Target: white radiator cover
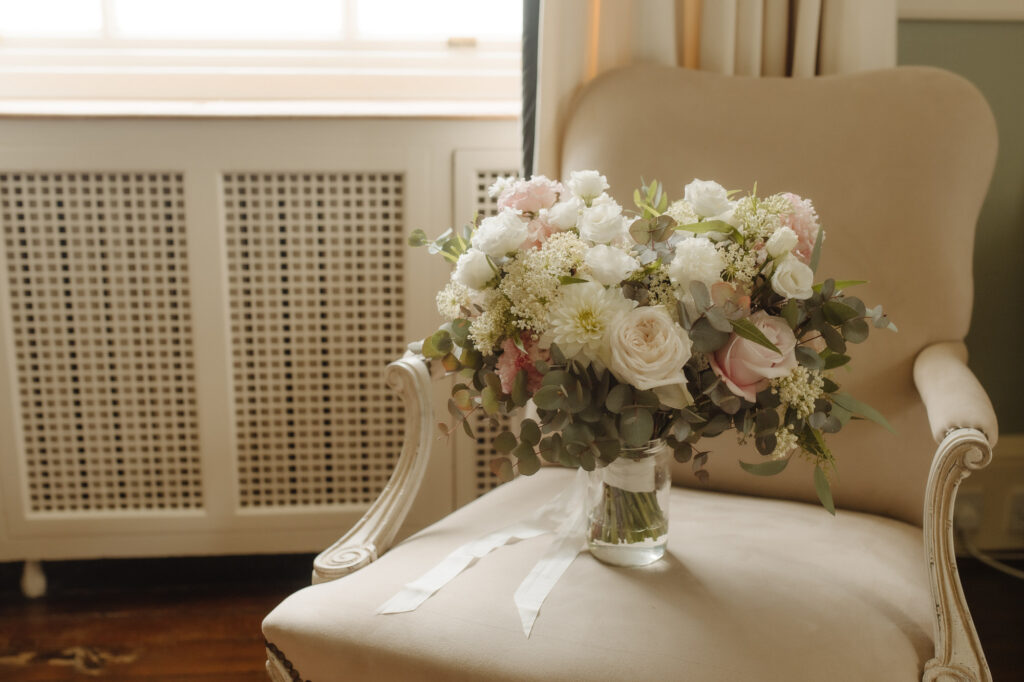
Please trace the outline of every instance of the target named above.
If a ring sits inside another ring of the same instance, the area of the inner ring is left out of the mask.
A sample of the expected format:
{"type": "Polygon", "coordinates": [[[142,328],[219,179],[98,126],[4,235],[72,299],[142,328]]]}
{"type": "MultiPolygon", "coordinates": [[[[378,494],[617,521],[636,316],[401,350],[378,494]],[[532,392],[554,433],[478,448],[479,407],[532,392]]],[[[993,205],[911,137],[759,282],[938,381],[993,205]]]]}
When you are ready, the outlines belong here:
{"type": "MultiPolygon", "coordinates": [[[[0,560],[321,550],[358,518],[386,482],[402,442],[402,408],[382,382],[383,366],[438,323],[432,298],[447,274],[442,263],[406,246],[406,234],[417,226],[433,234],[494,206],[485,189],[495,176],[515,171],[517,129],[514,121],[252,119],[24,120],[0,120],[0,501],[0,560]]],[[[493,486],[488,443],[437,441],[428,477],[409,524],[420,527],[493,486]]]]}

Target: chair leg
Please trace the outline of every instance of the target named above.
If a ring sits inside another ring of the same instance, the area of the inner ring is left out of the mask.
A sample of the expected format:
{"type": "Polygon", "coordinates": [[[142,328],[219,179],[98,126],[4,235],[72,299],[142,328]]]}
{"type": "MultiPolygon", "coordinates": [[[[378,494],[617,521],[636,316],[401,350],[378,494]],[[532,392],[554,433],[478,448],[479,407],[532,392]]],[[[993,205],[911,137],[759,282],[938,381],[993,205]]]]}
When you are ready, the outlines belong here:
{"type": "Polygon", "coordinates": [[[34,560],[26,560],[23,566],[23,570],[20,582],[21,589],[24,596],[30,599],[35,599],[45,596],[47,589],[47,580],[40,561],[34,560]]]}

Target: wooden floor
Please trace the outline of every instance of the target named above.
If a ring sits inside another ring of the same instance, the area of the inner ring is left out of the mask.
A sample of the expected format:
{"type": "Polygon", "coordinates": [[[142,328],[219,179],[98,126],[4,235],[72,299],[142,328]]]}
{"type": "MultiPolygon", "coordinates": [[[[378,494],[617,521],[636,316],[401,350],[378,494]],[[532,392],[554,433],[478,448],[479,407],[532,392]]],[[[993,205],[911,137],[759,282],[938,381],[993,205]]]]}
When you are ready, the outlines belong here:
{"type": "MultiPolygon", "coordinates": [[[[0,681],[43,680],[235,681],[266,680],[260,621],[283,597],[308,583],[312,554],[266,557],[56,562],[46,564],[51,593],[41,600],[24,600],[17,588],[21,564],[0,564],[0,681]]],[[[1014,580],[970,559],[960,564],[961,577],[996,682],[1024,681],[1024,581],[1014,580]]]]}

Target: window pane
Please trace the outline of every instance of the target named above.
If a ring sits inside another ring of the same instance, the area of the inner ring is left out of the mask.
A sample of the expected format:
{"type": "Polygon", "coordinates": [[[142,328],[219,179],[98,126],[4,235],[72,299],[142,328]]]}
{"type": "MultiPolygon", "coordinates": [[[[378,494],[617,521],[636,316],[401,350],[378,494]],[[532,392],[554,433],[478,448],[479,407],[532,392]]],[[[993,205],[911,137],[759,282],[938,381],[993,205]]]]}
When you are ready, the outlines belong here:
{"type": "Polygon", "coordinates": [[[510,0],[435,0],[428,2],[421,0],[359,0],[357,8],[357,26],[359,37],[369,39],[413,39],[417,38],[444,39],[451,37],[472,37],[519,41],[522,33],[522,2],[510,0]]]}
{"type": "Polygon", "coordinates": [[[341,0],[195,0],[112,0],[117,36],[130,39],[160,38],[165,39],[273,40],[338,39],[341,35],[343,13],[341,0]]]}
{"type": "Polygon", "coordinates": [[[102,13],[101,0],[0,0],[0,35],[9,36],[53,37],[77,37],[99,35],[102,30],[102,13]]]}

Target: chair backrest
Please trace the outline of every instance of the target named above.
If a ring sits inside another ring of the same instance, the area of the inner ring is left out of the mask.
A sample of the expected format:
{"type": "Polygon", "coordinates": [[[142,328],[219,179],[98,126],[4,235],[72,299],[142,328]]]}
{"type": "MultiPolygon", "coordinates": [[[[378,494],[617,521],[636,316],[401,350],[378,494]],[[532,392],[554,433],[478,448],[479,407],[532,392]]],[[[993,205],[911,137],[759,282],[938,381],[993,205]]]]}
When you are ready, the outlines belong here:
{"type": "MultiPolygon", "coordinates": [[[[661,180],[673,197],[681,197],[683,186],[693,178],[717,180],[728,188],[750,190],[756,181],[759,195],[788,190],[813,200],[826,232],[819,275],[870,281],[855,291],[869,307],[880,302],[900,329],[897,334],[875,330],[865,346],[851,346],[853,372],[835,371],[845,391],[881,410],[898,431],[896,436],[869,422],[853,422],[830,440],[840,470],[833,489],[838,506],[883,514],[921,524],[925,483],[935,446],[912,377],[913,358],[926,346],[937,341],[962,340],[968,330],[973,297],[972,260],[976,221],[993,171],[997,145],[994,119],[982,95],[966,80],[938,69],[910,67],[850,75],[801,79],[729,77],[672,67],[640,66],[612,71],[588,85],[577,98],[562,140],[561,174],[593,167],[606,174],[617,199],[626,207],[641,178],[661,180]]],[[[815,500],[810,467],[797,461],[778,477],[758,478],[740,470],[736,459],[758,460],[752,445],[739,446],[729,432],[707,442],[712,452],[708,468],[713,489],[807,500],[815,500]]],[[[695,482],[688,466],[675,472],[676,482],[689,485],[695,482]]]]}

